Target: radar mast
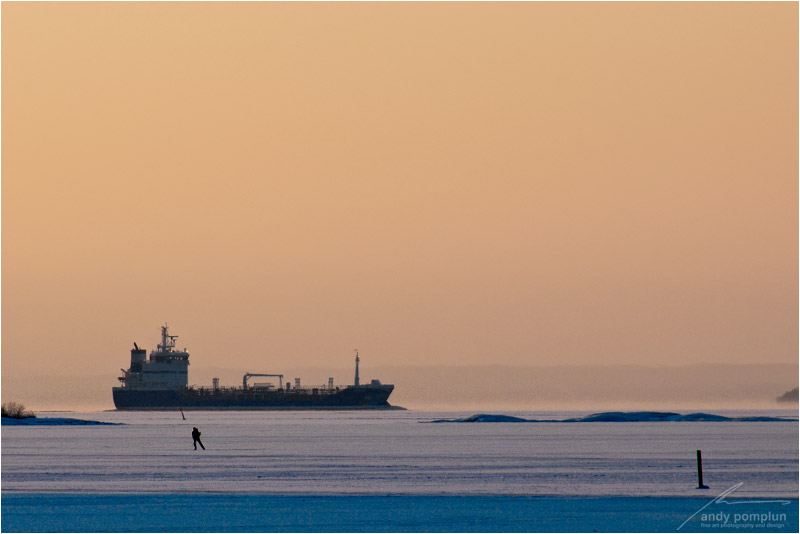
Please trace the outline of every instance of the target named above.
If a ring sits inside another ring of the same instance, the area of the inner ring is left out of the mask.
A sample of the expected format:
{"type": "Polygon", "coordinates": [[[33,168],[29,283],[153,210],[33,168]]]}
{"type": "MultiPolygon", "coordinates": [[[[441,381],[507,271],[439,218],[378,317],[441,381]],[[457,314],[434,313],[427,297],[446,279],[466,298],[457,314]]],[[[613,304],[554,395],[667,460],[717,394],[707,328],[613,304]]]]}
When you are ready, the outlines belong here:
{"type": "Polygon", "coordinates": [[[359,362],[360,360],[358,354],[358,350],[356,347],[355,352],[356,353],[355,360],[355,371],[354,384],[355,386],[359,386],[359,362]]]}
{"type": "Polygon", "coordinates": [[[157,347],[159,352],[172,352],[175,346],[175,340],[180,336],[172,336],[168,334],[168,326],[165,322],[165,325],[161,327],[162,336],[162,341],[157,347]]]}

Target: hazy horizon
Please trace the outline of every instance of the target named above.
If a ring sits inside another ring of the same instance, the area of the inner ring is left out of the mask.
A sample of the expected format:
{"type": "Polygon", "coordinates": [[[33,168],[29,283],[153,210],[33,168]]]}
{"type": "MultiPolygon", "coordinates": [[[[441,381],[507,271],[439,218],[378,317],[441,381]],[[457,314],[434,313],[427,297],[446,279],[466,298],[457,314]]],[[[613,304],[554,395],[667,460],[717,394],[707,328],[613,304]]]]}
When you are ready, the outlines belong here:
{"type": "MultiPolygon", "coordinates": [[[[134,341],[151,350],[165,321],[191,353],[190,384],[209,379],[197,364],[239,370],[309,368],[348,369],[356,346],[372,370],[399,366],[577,366],[781,365],[794,370],[792,381],[770,398],[798,385],[798,7],[797,3],[2,3],[2,400],[26,402],[20,386],[47,377],[103,377],[103,391],[112,387],[134,341]]],[[[390,401],[413,406],[438,402],[419,387],[432,384],[408,371],[390,401]]],[[[53,404],[79,398],[99,385],[77,383],[51,395],[53,404]]],[[[516,405],[526,398],[497,386],[490,391],[494,405],[516,405]]],[[[677,404],[685,387],[702,394],[699,377],[671,386],[677,404]]],[[[758,374],[758,392],[743,398],[758,399],[777,382],[758,374]]],[[[735,406],[738,397],[715,385],[716,398],[735,406]]]]}
{"type": "MultiPolygon", "coordinates": [[[[590,411],[653,410],[658,411],[787,409],[797,411],[797,403],[776,402],[778,396],[797,386],[798,366],[788,364],[754,365],[704,364],[669,366],[628,365],[622,366],[533,366],[479,365],[457,366],[391,365],[376,367],[362,357],[361,376],[363,382],[376,379],[396,385],[389,402],[412,410],[503,411],[590,411]]],[[[45,375],[34,377],[3,373],[3,399],[21,402],[31,409],[43,411],[88,411],[113,409],[111,387],[118,385],[115,376],[99,373],[84,376],[72,375],[45,375]]],[[[200,387],[210,387],[212,377],[219,377],[221,386],[240,386],[243,372],[283,373],[287,382],[301,377],[303,386],[324,385],[331,376],[337,385],[353,384],[353,369],[347,366],[325,367],[305,367],[301,365],[271,366],[244,369],[192,364],[188,383],[200,387]]]]}

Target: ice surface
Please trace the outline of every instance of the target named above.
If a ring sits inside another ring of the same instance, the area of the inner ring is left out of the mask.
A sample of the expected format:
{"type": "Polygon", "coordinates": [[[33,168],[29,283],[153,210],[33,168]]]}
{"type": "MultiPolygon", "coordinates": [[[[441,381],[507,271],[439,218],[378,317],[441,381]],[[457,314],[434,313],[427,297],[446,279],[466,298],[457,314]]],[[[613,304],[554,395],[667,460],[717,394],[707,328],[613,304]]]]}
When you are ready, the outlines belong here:
{"type": "MultiPolygon", "coordinates": [[[[2,431],[2,492],[128,494],[180,494],[203,493],[295,495],[407,495],[707,496],[710,491],[696,490],[696,449],[703,450],[705,482],[714,493],[743,482],[736,496],[798,498],[798,422],[715,421],[614,423],[610,422],[515,424],[418,424],[425,421],[468,417],[469,413],[402,412],[187,412],[185,422],[179,412],[114,412],[70,413],[69,417],[126,424],[115,426],[3,426],[2,431]],[[199,426],[207,451],[192,450],[191,427],[199,426]]],[[[591,414],[559,412],[513,412],[509,416],[524,419],[578,419],[591,414]]],[[[797,417],[793,411],[723,412],[726,417],[797,417]]],[[[64,413],[39,414],[61,418],[64,413]]]]}
{"type": "Polygon", "coordinates": [[[713,532],[798,532],[798,500],[786,503],[714,504],[702,510],[708,514],[728,513],[730,528],[709,525],[705,527],[700,515],[692,516],[709,501],[697,498],[603,497],[443,496],[317,496],[231,495],[121,495],[7,494],[3,497],[2,527],[4,532],[374,532],[713,532]],[[759,527],[752,515],[776,518],[759,527]],[[748,514],[747,519],[733,517],[733,513],[748,514]]]}

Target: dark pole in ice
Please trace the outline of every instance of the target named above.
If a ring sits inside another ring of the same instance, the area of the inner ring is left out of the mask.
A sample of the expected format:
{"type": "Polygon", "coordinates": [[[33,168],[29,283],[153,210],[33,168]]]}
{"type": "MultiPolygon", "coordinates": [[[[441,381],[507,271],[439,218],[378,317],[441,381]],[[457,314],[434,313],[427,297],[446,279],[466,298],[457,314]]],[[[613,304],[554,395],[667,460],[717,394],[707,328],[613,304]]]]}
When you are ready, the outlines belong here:
{"type": "Polygon", "coordinates": [[[709,489],[709,486],[704,485],[703,480],[702,467],[702,463],[701,450],[697,450],[697,460],[698,480],[698,484],[699,484],[697,489],[709,489]]]}

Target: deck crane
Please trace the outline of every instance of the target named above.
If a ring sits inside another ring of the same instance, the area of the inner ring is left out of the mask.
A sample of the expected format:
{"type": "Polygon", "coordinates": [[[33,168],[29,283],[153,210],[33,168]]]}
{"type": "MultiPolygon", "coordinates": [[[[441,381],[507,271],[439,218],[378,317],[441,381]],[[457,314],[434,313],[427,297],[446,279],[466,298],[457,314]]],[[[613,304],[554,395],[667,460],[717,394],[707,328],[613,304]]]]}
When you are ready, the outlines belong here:
{"type": "Polygon", "coordinates": [[[279,377],[279,389],[283,389],[283,374],[265,374],[251,373],[247,372],[243,377],[243,389],[246,390],[248,389],[247,382],[250,377],[279,377]]]}

